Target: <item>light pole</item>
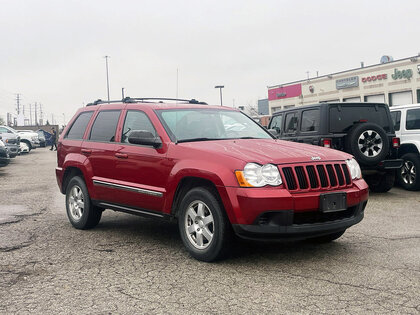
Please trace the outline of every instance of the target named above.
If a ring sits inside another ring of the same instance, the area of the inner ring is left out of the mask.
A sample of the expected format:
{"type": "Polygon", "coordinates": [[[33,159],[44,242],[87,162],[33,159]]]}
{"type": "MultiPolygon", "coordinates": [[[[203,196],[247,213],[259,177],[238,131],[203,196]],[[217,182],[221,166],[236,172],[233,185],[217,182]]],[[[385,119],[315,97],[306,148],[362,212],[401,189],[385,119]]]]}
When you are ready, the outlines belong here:
{"type": "Polygon", "coordinates": [[[224,86],[222,85],[218,85],[214,87],[217,89],[217,87],[220,91],[220,98],[221,106],[223,106],[222,97],[222,88],[224,88],[224,86]]]}
{"type": "Polygon", "coordinates": [[[110,56],[106,56],[108,55],[104,56],[104,57],[106,61],[106,70],[107,86],[107,91],[108,101],[110,101],[109,86],[109,81],[108,66],[108,58],[110,58],[110,56]]]}

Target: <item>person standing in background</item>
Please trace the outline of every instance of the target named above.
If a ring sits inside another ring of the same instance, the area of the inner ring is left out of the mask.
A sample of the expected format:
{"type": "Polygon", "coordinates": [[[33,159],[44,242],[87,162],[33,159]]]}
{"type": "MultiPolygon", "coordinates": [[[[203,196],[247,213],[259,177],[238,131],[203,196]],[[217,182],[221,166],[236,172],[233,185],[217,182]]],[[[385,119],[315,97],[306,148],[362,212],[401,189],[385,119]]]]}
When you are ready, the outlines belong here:
{"type": "Polygon", "coordinates": [[[54,127],[52,127],[51,130],[52,137],[51,138],[51,146],[50,150],[52,151],[55,145],[55,149],[53,150],[57,150],[56,140],[57,138],[57,132],[56,132],[54,127]]]}

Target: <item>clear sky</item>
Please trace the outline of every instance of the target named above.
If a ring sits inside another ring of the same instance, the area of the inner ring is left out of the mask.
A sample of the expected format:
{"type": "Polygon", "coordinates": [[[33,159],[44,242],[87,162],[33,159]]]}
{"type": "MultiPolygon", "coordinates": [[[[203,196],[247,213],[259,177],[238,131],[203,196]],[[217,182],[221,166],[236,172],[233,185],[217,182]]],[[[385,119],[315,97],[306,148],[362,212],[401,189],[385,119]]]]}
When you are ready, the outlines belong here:
{"type": "Polygon", "coordinates": [[[306,78],[306,70],[314,77],[318,70],[320,75],[358,67],[363,60],[365,65],[378,64],[382,55],[390,55],[398,59],[420,54],[419,0],[403,1],[322,1],[216,1],[166,1],[44,0],[1,0],[0,6],[0,115],[5,118],[5,112],[15,112],[15,93],[20,93],[24,106],[36,102],[41,103],[50,120],[52,113],[60,124],[69,119],[80,106],[99,98],[106,99],[105,55],[109,55],[110,92],[112,100],[120,98],[122,86],[126,89],[126,95],[134,97],[175,97],[178,68],[178,97],[193,98],[219,105],[219,94],[214,85],[224,85],[223,100],[226,105],[255,105],[258,99],[267,97],[267,86],[306,78]]]}

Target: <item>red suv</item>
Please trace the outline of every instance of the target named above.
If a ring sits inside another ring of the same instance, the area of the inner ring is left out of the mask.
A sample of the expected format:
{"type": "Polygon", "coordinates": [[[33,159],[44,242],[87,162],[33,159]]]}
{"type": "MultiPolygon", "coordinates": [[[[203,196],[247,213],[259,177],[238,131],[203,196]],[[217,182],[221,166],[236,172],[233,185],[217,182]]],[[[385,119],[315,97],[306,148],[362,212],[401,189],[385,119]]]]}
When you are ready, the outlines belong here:
{"type": "Polygon", "coordinates": [[[96,102],[78,110],[60,137],[58,144],[57,182],[62,193],[66,195],[67,215],[72,225],[79,229],[92,228],[99,223],[103,210],[108,209],[163,219],[177,219],[182,240],[189,253],[197,259],[205,261],[220,259],[228,253],[234,235],[247,239],[290,240],[310,239],[322,242],[334,240],[341,236],[346,229],[362,220],[368,197],[368,186],[362,178],[359,166],[350,154],[331,149],[279,140],[242,112],[228,107],[210,106],[193,100],[173,103],[154,102],[149,99],[126,99],[116,102],[96,102]]]}

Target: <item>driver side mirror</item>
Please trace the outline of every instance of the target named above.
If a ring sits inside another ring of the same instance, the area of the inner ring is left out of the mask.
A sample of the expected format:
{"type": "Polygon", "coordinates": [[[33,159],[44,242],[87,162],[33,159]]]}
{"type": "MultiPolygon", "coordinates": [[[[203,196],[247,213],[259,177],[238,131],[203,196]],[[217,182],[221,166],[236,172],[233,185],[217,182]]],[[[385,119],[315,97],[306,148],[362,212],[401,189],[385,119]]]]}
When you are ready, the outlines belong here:
{"type": "Polygon", "coordinates": [[[162,145],[162,141],[159,137],[155,137],[151,132],[142,130],[135,130],[130,133],[130,134],[128,138],[128,142],[132,144],[137,144],[142,145],[153,146],[154,148],[158,148],[162,145]]]}

